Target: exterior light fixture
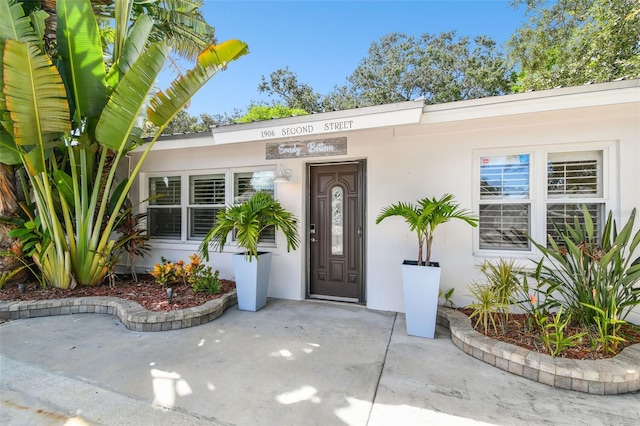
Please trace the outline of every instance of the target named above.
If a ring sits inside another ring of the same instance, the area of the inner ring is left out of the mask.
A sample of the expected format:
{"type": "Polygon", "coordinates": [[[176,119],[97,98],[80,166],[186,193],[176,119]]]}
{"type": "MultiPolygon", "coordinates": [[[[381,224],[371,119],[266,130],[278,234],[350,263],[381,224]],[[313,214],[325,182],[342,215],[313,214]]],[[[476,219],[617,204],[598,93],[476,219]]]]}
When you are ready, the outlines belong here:
{"type": "Polygon", "coordinates": [[[275,183],[286,183],[290,182],[290,178],[292,174],[292,173],[291,169],[284,169],[281,164],[278,169],[278,172],[276,176],[273,181],[275,183]]]}
{"type": "Polygon", "coordinates": [[[173,292],[173,289],[171,288],[167,288],[166,291],[169,305],[170,304],[172,303],[173,292]]]}

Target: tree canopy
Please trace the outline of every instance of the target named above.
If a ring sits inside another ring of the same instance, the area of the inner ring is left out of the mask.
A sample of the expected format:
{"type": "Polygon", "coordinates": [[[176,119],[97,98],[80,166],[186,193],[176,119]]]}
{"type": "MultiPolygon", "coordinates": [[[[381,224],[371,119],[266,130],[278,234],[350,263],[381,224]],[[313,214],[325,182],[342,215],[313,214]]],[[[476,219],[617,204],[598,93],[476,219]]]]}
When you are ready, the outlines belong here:
{"type": "Polygon", "coordinates": [[[417,38],[399,33],[393,33],[382,37],[380,41],[372,44],[367,58],[363,59],[348,80],[347,90],[355,95],[361,105],[373,105],[405,101],[423,97],[428,104],[446,102],[505,94],[509,91],[509,71],[503,56],[493,40],[485,36],[477,36],[472,40],[467,36],[459,38],[454,30],[436,35],[426,33],[417,38]]]}
{"type": "MultiPolygon", "coordinates": [[[[275,70],[267,77],[263,76],[257,91],[270,97],[269,107],[300,108],[310,113],[345,109],[405,101],[423,97],[427,104],[440,103],[498,95],[529,90],[539,90],[562,86],[580,85],[589,82],[602,82],[622,78],[636,78],[640,76],[640,0],[512,0],[511,5],[515,7],[525,6],[524,20],[522,25],[512,36],[506,46],[498,46],[495,41],[485,36],[460,36],[454,31],[416,36],[399,33],[391,33],[372,43],[367,57],[363,58],[344,84],[336,85],[328,94],[317,93],[310,84],[303,82],[288,66],[275,70]]],[[[249,122],[257,118],[254,112],[249,122]]],[[[277,115],[265,114],[267,119],[277,115]]]]}
{"type": "Polygon", "coordinates": [[[605,82],[620,78],[637,78],[640,74],[640,3],[636,0],[514,0],[514,5],[526,5],[527,22],[514,33],[509,42],[509,58],[519,72],[513,91],[538,90],[561,86],[570,86],[579,85],[589,82],[605,82]]]}
{"type": "Polygon", "coordinates": [[[253,105],[245,115],[237,119],[236,122],[242,123],[267,120],[275,118],[281,118],[309,114],[305,110],[297,108],[291,108],[281,105],[268,106],[262,105],[253,105]]]}
{"type": "Polygon", "coordinates": [[[319,104],[320,95],[313,90],[308,84],[298,82],[297,76],[286,67],[283,69],[279,69],[271,73],[268,81],[263,75],[260,84],[258,87],[258,92],[267,94],[275,99],[274,104],[279,104],[289,108],[315,112],[320,110],[320,102],[319,104]]]}

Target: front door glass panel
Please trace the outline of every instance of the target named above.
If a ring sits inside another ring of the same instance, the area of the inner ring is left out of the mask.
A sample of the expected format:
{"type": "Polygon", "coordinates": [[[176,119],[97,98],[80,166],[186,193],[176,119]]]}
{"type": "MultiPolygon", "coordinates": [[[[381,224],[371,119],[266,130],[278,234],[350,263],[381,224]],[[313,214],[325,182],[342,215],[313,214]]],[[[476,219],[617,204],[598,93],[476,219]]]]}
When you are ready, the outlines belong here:
{"type": "Polygon", "coordinates": [[[343,222],[344,204],[343,189],[336,185],[332,190],[332,207],[331,246],[331,251],[333,255],[343,255],[343,222]]]}

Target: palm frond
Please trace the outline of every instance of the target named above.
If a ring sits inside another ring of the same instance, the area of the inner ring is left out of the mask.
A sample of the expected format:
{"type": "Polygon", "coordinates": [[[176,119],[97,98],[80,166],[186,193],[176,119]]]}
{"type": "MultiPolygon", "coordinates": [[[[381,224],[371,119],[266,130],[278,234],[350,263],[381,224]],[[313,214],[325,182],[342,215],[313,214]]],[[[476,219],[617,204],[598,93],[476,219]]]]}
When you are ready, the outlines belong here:
{"type": "Polygon", "coordinates": [[[146,13],[155,20],[155,29],[152,36],[155,41],[165,40],[180,57],[191,60],[195,59],[202,50],[215,42],[214,34],[215,30],[205,20],[200,9],[203,4],[203,0],[162,0],[164,1],[141,3],[135,6],[137,13],[146,13]]]}
{"type": "Polygon", "coordinates": [[[228,63],[248,53],[247,44],[238,40],[229,40],[219,45],[211,46],[199,55],[196,66],[179,79],[173,82],[166,93],[160,92],[151,101],[151,105],[149,109],[149,119],[162,131],[171,120],[185,105],[197,91],[219,71],[226,68],[228,63]]]}

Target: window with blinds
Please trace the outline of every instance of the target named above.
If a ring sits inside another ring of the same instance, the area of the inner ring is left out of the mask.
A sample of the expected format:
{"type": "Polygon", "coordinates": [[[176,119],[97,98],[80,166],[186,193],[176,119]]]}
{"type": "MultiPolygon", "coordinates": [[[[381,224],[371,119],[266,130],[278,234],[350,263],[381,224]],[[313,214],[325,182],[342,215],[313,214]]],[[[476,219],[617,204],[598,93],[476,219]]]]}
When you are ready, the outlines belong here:
{"type": "Polygon", "coordinates": [[[151,236],[159,238],[170,239],[181,239],[181,224],[182,220],[181,201],[181,180],[180,176],[166,176],[164,177],[153,177],[149,179],[149,191],[150,199],[148,207],[148,231],[151,236]]]}
{"type": "Polygon", "coordinates": [[[492,250],[530,250],[530,244],[527,237],[530,232],[530,154],[521,154],[517,155],[495,156],[480,157],[480,179],[479,234],[480,248],[492,250]]]}
{"type": "MultiPolygon", "coordinates": [[[[233,177],[234,187],[234,203],[239,204],[251,198],[257,191],[262,191],[268,192],[273,198],[274,194],[274,185],[273,180],[275,176],[274,171],[255,171],[253,172],[246,172],[234,173],[233,177]]],[[[261,234],[259,241],[267,243],[275,243],[275,227],[268,227],[261,234]]]]}
{"type": "MultiPolygon", "coordinates": [[[[218,212],[224,209],[228,205],[245,201],[258,191],[267,191],[274,197],[274,182],[275,172],[271,170],[241,171],[234,172],[227,170],[203,174],[194,174],[184,173],[173,176],[152,176],[148,178],[148,191],[149,201],[147,206],[148,220],[147,232],[152,238],[172,240],[202,240],[215,223],[218,212]]],[[[260,242],[275,243],[275,228],[268,228],[263,233],[260,242]]]]}
{"type": "Polygon", "coordinates": [[[603,193],[603,153],[600,149],[596,151],[589,151],[554,153],[548,154],[547,169],[547,219],[546,224],[547,234],[552,236],[556,242],[561,245],[562,240],[560,234],[565,231],[567,223],[573,224],[575,220],[583,223],[583,205],[586,205],[589,212],[592,217],[598,236],[604,210],[603,193]]]}
{"type": "Polygon", "coordinates": [[[479,250],[532,252],[533,248],[530,238],[539,243],[549,245],[549,235],[561,246],[563,245],[561,234],[565,233],[567,224],[573,225],[575,221],[584,222],[583,205],[587,208],[594,222],[596,235],[600,234],[606,207],[604,169],[606,148],[591,149],[557,152],[540,148],[514,155],[478,155],[476,165],[476,172],[479,176],[479,186],[476,190],[476,207],[479,214],[478,245],[479,250]],[[543,163],[535,163],[535,159],[540,159],[543,163]]]}
{"type": "Polygon", "coordinates": [[[189,220],[189,238],[204,238],[214,224],[218,211],[225,208],[226,192],[226,180],[224,174],[213,174],[211,175],[189,176],[189,204],[187,208],[189,220]]]}

